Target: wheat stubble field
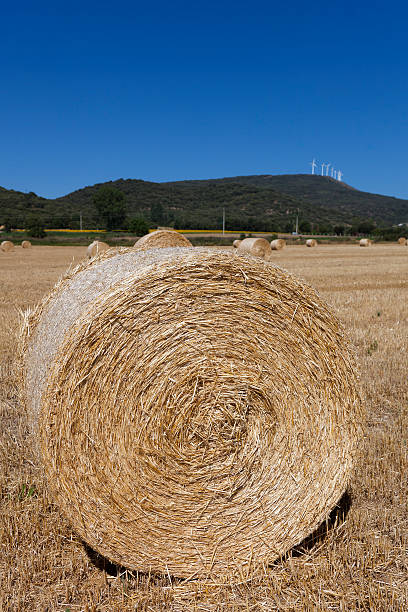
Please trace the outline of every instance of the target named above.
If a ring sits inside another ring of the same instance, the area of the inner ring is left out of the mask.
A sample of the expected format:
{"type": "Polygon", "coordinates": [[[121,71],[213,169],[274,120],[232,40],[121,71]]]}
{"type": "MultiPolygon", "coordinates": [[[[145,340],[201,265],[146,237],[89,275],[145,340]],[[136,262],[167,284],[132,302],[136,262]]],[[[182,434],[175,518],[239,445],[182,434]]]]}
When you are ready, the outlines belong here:
{"type": "Polygon", "coordinates": [[[205,611],[402,610],[408,609],[408,404],[407,400],[408,340],[408,248],[395,245],[377,245],[363,250],[357,246],[334,245],[309,249],[297,246],[273,253],[272,261],[301,277],[314,286],[340,317],[357,352],[361,367],[361,380],[368,416],[366,434],[347,498],[342,500],[341,508],[310,542],[270,567],[262,578],[235,586],[194,581],[183,582],[170,576],[137,575],[95,559],[71,530],[44,490],[41,473],[34,460],[24,414],[18,399],[18,384],[12,369],[16,354],[19,311],[35,304],[73,261],[77,262],[85,256],[85,247],[39,247],[0,254],[0,495],[0,610],[100,611],[133,610],[205,611]]]}

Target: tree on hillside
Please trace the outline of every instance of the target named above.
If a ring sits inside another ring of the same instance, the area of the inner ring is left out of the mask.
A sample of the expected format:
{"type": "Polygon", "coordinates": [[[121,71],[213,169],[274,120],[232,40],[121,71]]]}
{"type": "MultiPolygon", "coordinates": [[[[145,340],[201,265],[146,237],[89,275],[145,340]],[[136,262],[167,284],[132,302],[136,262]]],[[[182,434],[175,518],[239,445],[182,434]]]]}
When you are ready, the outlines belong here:
{"type": "Polygon", "coordinates": [[[123,227],[126,217],[126,199],[124,193],[108,185],[103,185],[96,193],[93,197],[93,202],[97,210],[100,222],[104,228],[108,230],[119,229],[123,227]]]}
{"type": "Polygon", "coordinates": [[[27,232],[28,236],[36,238],[45,238],[46,234],[42,220],[36,215],[27,215],[25,222],[25,228],[27,232]]]}
{"type": "Polygon", "coordinates": [[[153,223],[158,225],[162,225],[164,223],[164,219],[165,217],[163,207],[161,203],[159,202],[154,202],[151,206],[150,212],[150,216],[153,223]]]}
{"type": "Polygon", "coordinates": [[[149,230],[149,227],[146,221],[143,217],[135,217],[130,220],[128,227],[129,231],[137,236],[142,236],[147,234],[149,230]]]}

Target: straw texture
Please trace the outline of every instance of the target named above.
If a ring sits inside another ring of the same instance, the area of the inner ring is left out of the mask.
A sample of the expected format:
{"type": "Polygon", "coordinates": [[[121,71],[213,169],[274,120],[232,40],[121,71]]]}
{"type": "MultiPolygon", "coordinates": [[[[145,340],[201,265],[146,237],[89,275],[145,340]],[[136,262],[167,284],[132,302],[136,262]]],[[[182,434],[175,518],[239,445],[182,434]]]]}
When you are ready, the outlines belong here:
{"type": "Polygon", "coordinates": [[[142,237],[135,243],[134,248],[138,250],[141,249],[161,248],[170,247],[191,247],[192,243],[187,238],[175,231],[169,230],[157,230],[142,237]]]}
{"type": "Polygon", "coordinates": [[[359,246],[362,247],[367,247],[371,246],[372,242],[370,239],[361,239],[359,243],[359,246]]]}
{"type": "Polygon", "coordinates": [[[234,248],[238,248],[242,241],[242,240],[237,239],[233,241],[233,246],[234,248]]]}
{"type": "Polygon", "coordinates": [[[92,258],[110,249],[110,246],[106,243],[102,241],[95,240],[88,246],[87,250],[87,254],[88,258],[92,258]]]}
{"type": "Polygon", "coordinates": [[[23,248],[31,248],[32,246],[31,242],[27,240],[23,240],[25,241],[22,241],[21,246],[23,248]]]}
{"type": "Polygon", "coordinates": [[[286,243],[284,239],[276,239],[272,241],[270,245],[272,250],[282,250],[286,245],[286,243]]]}
{"type": "Polygon", "coordinates": [[[48,484],[53,497],[80,536],[97,551],[116,562],[137,570],[169,573],[176,576],[245,579],[301,541],[322,522],[345,490],[361,431],[362,409],[356,386],[355,364],[339,323],[312,289],[277,267],[252,257],[205,249],[168,248],[137,252],[127,249],[114,256],[109,252],[69,273],[30,317],[24,329],[26,394],[48,484]]]}
{"type": "Polygon", "coordinates": [[[316,247],[318,243],[317,242],[315,239],[310,239],[306,240],[306,246],[311,248],[316,247]]]}
{"type": "Polygon", "coordinates": [[[14,245],[11,241],[5,240],[7,241],[2,241],[0,245],[0,249],[4,252],[8,252],[14,249],[14,245]]]}
{"type": "Polygon", "coordinates": [[[262,238],[246,238],[237,246],[237,251],[242,254],[244,253],[247,254],[262,258],[267,258],[271,253],[271,249],[270,245],[268,241],[262,238]]]}
{"type": "Polygon", "coordinates": [[[404,237],[400,237],[398,240],[398,244],[403,245],[407,245],[407,239],[404,237]]]}

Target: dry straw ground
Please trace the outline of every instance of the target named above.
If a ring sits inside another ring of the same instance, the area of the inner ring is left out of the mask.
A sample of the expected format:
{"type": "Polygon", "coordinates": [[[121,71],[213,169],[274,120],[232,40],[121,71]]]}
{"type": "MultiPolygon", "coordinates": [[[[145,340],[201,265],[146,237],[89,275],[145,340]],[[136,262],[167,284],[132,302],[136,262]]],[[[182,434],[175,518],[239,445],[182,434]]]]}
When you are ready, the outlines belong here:
{"type": "Polygon", "coordinates": [[[52,285],[71,261],[86,256],[85,248],[35,247],[28,253],[21,249],[0,255],[1,294],[0,299],[0,499],[0,610],[114,611],[119,610],[219,611],[292,610],[408,610],[408,454],[407,357],[408,319],[407,314],[408,254],[397,245],[374,246],[370,249],[339,245],[304,251],[304,247],[291,247],[273,254],[272,260],[311,283],[337,311],[357,349],[361,364],[363,386],[367,397],[369,421],[360,459],[349,492],[340,509],[314,539],[267,570],[261,579],[233,586],[195,581],[184,583],[167,576],[140,575],[107,565],[87,550],[69,528],[48,498],[33,462],[24,415],[18,401],[18,389],[11,372],[16,350],[18,310],[35,304],[52,285]]]}

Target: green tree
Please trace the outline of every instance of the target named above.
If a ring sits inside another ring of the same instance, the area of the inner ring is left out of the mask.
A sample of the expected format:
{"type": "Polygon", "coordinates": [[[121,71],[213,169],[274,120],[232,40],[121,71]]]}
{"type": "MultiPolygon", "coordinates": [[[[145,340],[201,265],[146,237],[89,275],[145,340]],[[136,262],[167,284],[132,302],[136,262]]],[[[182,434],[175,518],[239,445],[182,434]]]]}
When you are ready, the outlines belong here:
{"type": "Polygon", "coordinates": [[[136,235],[137,236],[142,236],[148,233],[149,229],[149,227],[146,221],[143,217],[133,217],[129,222],[128,228],[131,233],[136,235]]]}
{"type": "Polygon", "coordinates": [[[28,215],[25,222],[25,228],[27,232],[28,236],[36,238],[45,238],[46,234],[42,220],[38,216],[34,215],[28,215]]]}
{"type": "Polygon", "coordinates": [[[311,226],[310,222],[304,220],[300,222],[299,226],[299,230],[304,233],[310,233],[311,231],[311,226]]]}
{"type": "Polygon", "coordinates": [[[123,227],[126,217],[126,199],[124,193],[108,185],[103,185],[96,193],[93,197],[93,202],[97,210],[100,222],[106,230],[120,229],[123,227]]]}
{"type": "Polygon", "coordinates": [[[161,203],[162,202],[155,202],[151,205],[150,212],[150,217],[152,222],[157,225],[162,225],[164,221],[165,217],[163,207],[161,203]]]}

